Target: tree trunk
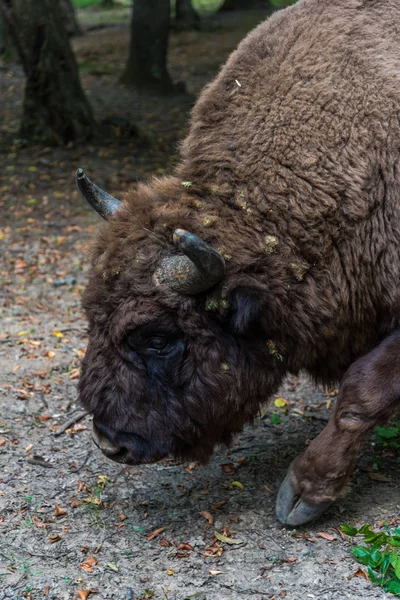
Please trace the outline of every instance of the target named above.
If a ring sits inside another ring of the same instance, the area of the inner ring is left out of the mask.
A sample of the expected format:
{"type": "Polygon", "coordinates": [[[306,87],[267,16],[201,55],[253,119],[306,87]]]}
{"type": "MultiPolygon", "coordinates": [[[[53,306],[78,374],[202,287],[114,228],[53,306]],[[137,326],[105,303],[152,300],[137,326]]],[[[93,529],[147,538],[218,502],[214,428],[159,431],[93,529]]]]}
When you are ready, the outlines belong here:
{"type": "Polygon", "coordinates": [[[0,17],[0,56],[1,56],[5,55],[7,51],[9,38],[7,34],[7,29],[4,21],[1,17],[1,14],[0,17]]]}
{"type": "Polygon", "coordinates": [[[130,43],[128,61],[120,80],[123,84],[141,89],[157,90],[164,93],[173,91],[174,87],[167,70],[167,59],[170,13],[170,0],[135,0],[132,14],[130,43]]]}
{"type": "Polygon", "coordinates": [[[191,0],[176,0],[175,23],[178,29],[200,29],[200,19],[199,15],[193,6],[191,0]]]}
{"type": "Polygon", "coordinates": [[[86,140],[93,135],[95,128],[92,112],[80,85],[78,70],[62,20],[58,4],[51,0],[13,0],[11,9],[8,0],[0,0],[0,11],[5,21],[21,61],[27,79],[26,83],[20,134],[24,139],[49,143],[64,143],[86,140]]]}
{"type": "Polygon", "coordinates": [[[82,31],[80,27],[76,18],[75,10],[73,5],[72,0],[59,0],[60,4],[60,8],[63,16],[66,30],[69,36],[77,36],[82,35],[82,31]]]}

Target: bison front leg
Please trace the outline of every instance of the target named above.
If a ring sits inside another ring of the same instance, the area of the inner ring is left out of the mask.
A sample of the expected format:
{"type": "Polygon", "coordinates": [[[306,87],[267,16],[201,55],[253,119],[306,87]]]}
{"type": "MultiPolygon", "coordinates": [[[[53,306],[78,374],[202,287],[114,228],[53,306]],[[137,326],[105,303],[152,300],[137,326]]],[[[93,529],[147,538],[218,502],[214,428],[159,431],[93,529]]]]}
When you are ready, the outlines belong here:
{"type": "Polygon", "coordinates": [[[367,433],[376,425],[386,422],[392,414],[400,409],[400,331],[397,330],[372,351],[351,365],[343,378],[340,391],[333,414],[325,429],[310,444],[305,451],[293,461],[278,493],[276,512],[278,520],[287,525],[294,526],[304,524],[318,517],[338,496],[350,477],[356,454],[367,433]]]}

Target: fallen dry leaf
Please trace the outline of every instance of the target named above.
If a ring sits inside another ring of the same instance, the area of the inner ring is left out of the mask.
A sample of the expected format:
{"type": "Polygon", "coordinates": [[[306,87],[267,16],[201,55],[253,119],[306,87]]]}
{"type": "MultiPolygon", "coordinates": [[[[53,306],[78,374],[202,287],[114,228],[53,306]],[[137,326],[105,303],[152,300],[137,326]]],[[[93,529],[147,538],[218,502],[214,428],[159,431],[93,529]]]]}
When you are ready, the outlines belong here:
{"type": "Polygon", "coordinates": [[[285,399],[286,398],[278,397],[274,400],[274,404],[277,408],[281,408],[287,405],[288,403],[289,402],[285,399]]]}
{"type": "Polygon", "coordinates": [[[210,569],[209,571],[212,576],[217,576],[215,575],[223,574],[224,572],[220,570],[210,569]]]}
{"type": "Polygon", "coordinates": [[[159,542],[160,545],[164,547],[168,547],[172,546],[172,544],[167,538],[163,537],[162,537],[159,542]]]}
{"type": "Polygon", "coordinates": [[[150,541],[154,539],[163,533],[167,528],[166,527],[162,527],[153,531],[147,538],[148,541],[150,541]]]}
{"type": "Polygon", "coordinates": [[[308,532],[299,532],[295,534],[294,535],[295,538],[305,539],[310,542],[315,543],[317,540],[311,536],[308,532]]]}
{"type": "Polygon", "coordinates": [[[198,514],[206,520],[207,520],[210,525],[212,525],[214,521],[214,518],[210,512],[206,511],[203,511],[198,514]]]}
{"type": "Polygon", "coordinates": [[[368,474],[369,478],[375,481],[384,482],[391,482],[392,480],[391,478],[379,473],[369,472],[368,474]]]}
{"type": "Polygon", "coordinates": [[[242,490],[244,490],[244,486],[241,482],[237,481],[232,481],[231,483],[231,487],[232,486],[236,487],[242,490]]]}
{"type": "Polygon", "coordinates": [[[360,568],[358,568],[354,573],[355,576],[358,577],[363,577],[367,580],[369,579],[368,574],[366,571],[360,568]]]}
{"type": "Polygon", "coordinates": [[[4,446],[8,440],[5,438],[0,438],[0,447],[4,446]]]}
{"type": "Polygon", "coordinates": [[[61,332],[56,330],[53,330],[49,333],[52,333],[55,337],[59,338],[63,338],[64,336],[65,335],[61,332]]]}
{"type": "Polygon", "coordinates": [[[333,541],[337,539],[338,538],[334,535],[323,532],[318,532],[316,535],[328,541],[333,541]]]}
{"type": "Polygon", "coordinates": [[[49,543],[54,543],[60,541],[62,539],[61,536],[57,535],[52,535],[54,536],[51,536],[47,539],[51,542],[49,543]]]}
{"type": "Polygon", "coordinates": [[[78,492],[80,492],[84,490],[85,488],[90,494],[90,489],[86,486],[85,482],[78,480],[78,492]]]}
{"type": "Polygon", "coordinates": [[[58,517],[63,516],[67,514],[67,511],[59,506],[60,505],[56,504],[55,507],[54,513],[53,513],[55,517],[58,517]]]}
{"type": "Polygon", "coordinates": [[[80,375],[80,369],[78,368],[72,370],[70,376],[69,374],[69,379],[71,380],[78,379],[80,375]]]}
{"type": "Polygon", "coordinates": [[[213,557],[213,558],[222,556],[222,555],[224,551],[223,547],[219,545],[219,541],[214,546],[206,547],[204,555],[207,557],[213,557]]]}
{"type": "Polygon", "coordinates": [[[171,576],[176,573],[175,572],[173,569],[168,569],[167,572],[168,575],[171,576]]]}
{"type": "Polygon", "coordinates": [[[240,544],[243,543],[243,540],[236,539],[225,536],[221,534],[217,531],[214,531],[214,534],[217,539],[222,542],[225,543],[232,545],[240,544]]]}
{"type": "Polygon", "coordinates": [[[233,474],[235,470],[235,465],[232,463],[224,463],[226,464],[221,464],[221,467],[223,471],[227,474],[233,474]]]}
{"type": "Polygon", "coordinates": [[[188,543],[181,543],[177,546],[177,550],[183,550],[192,551],[193,549],[193,547],[188,543]]]}
{"type": "Polygon", "coordinates": [[[218,510],[224,506],[226,504],[227,500],[223,500],[221,501],[213,502],[212,507],[214,510],[218,510]]]}
{"type": "Polygon", "coordinates": [[[339,391],[337,388],[333,388],[335,389],[327,390],[325,393],[325,397],[334,397],[338,395],[339,391]]]}
{"type": "Polygon", "coordinates": [[[73,435],[81,431],[87,430],[88,429],[87,426],[82,425],[78,423],[75,423],[72,427],[65,430],[67,434],[73,435]]]}
{"type": "Polygon", "coordinates": [[[93,556],[89,556],[80,565],[82,569],[83,570],[88,573],[92,573],[93,571],[93,566],[97,564],[97,559],[93,556]]]}
{"type": "Polygon", "coordinates": [[[91,590],[77,590],[77,594],[78,594],[80,600],[86,600],[91,592],[91,590]]]}
{"type": "Polygon", "coordinates": [[[41,528],[47,528],[47,524],[43,521],[39,519],[36,517],[32,517],[32,521],[34,522],[36,527],[41,528]]]}

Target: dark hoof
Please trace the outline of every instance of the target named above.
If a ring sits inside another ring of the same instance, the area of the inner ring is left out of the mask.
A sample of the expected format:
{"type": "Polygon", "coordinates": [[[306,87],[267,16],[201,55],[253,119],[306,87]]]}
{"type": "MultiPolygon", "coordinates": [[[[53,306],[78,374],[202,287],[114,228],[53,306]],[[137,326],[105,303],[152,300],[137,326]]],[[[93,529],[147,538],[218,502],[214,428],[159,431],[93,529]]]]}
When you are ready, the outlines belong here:
{"type": "Polygon", "coordinates": [[[282,483],[278,493],[276,508],[276,514],[277,518],[282,524],[290,526],[297,526],[305,524],[318,518],[327,508],[332,503],[328,501],[317,504],[312,504],[302,501],[300,496],[296,492],[290,482],[289,475],[287,475],[282,483]]]}

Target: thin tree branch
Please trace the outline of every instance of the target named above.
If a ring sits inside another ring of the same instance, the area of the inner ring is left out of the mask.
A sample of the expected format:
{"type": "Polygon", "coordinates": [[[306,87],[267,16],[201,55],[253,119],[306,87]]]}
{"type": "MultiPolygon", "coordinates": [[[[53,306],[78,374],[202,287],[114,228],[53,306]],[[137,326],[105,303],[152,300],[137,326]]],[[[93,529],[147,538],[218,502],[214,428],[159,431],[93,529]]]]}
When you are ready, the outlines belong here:
{"type": "Polygon", "coordinates": [[[54,436],[56,437],[62,434],[67,429],[72,425],[79,421],[89,414],[87,411],[80,411],[74,415],[62,426],[56,431],[54,432],[54,436]]]}

